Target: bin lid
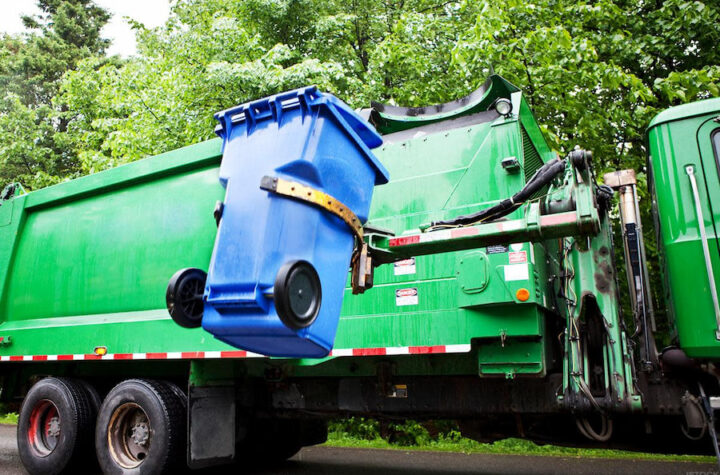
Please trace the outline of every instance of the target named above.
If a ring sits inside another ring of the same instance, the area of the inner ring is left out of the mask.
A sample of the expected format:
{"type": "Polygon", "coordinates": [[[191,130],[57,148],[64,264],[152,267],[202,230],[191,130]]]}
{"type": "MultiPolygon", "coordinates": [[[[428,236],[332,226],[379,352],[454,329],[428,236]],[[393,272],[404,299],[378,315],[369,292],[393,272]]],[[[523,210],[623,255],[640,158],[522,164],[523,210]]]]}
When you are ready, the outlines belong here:
{"type": "Polygon", "coordinates": [[[224,139],[226,130],[236,123],[247,121],[251,123],[261,120],[278,120],[283,111],[298,107],[305,107],[310,108],[324,105],[339,121],[350,134],[363,152],[375,171],[376,175],[375,184],[383,184],[389,182],[389,173],[370,150],[383,144],[383,140],[374,127],[342,101],[332,94],[319,92],[314,85],[293,90],[236,106],[217,113],[213,116],[220,122],[214,131],[224,139]]]}

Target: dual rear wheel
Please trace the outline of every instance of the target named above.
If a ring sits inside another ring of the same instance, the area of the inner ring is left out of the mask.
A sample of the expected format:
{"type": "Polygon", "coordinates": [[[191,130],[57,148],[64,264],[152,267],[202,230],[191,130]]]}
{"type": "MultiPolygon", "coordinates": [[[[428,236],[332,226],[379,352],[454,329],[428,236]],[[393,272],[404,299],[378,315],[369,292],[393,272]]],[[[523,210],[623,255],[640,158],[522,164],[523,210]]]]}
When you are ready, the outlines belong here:
{"type": "Polygon", "coordinates": [[[101,406],[97,392],[87,383],[73,379],[48,377],[33,386],[26,397],[20,412],[17,437],[20,456],[24,466],[32,474],[88,473],[99,469],[106,474],[152,474],[169,473],[185,464],[185,436],[186,399],[180,388],[169,382],[138,379],[125,380],[110,391],[101,406]]]}
{"type": "Polygon", "coordinates": [[[97,420],[95,435],[95,444],[98,461],[104,474],[146,474],[169,473],[181,468],[185,462],[186,419],[186,396],[173,384],[168,382],[139,379],[130,379],[119,384],[108,393],[100,409],[97,420]]]}
{"type": "MultiPolygon", "coordinates": [[[[47,377],[37,382],[28,392],[20,411],[17,438],[20,456],[24,466],[32,474],[62,474],[97,473],[98,469],[105,474],[157,474],[178,472],[185,468],[187,399],[184,393],[174,384],[164,381],[137,379],[125,380],[112,389],[102,402],[96,390],[85,381],[69,378],[47,377]]],[[[324,442],[328,430],[322,421],[308,420],[260,420],[248,425],[249,435],[237,448],[236,459],[244,465],[264,465],[285,460],[292,456],[304,446],[324,442]]]]}
{"type": "Polygon", "coordinates": [[[28,393],[22,405],[18,422],[18,444],[19,454],[25,468],[33,474],[83,473],[92,468],[95,457],[93,451],[94,430],[99,398],[92,388],[77,380],[66,378],[45,378],[34,385],[28,393]]]}

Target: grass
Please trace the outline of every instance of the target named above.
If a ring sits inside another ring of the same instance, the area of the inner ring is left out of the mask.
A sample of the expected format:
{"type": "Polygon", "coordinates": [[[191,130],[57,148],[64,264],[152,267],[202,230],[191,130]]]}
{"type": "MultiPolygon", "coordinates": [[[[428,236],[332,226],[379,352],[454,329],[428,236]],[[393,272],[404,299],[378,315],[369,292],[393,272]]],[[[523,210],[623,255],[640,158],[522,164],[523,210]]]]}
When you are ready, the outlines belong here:
{"type": "Polygon", "coordinates": [[[659,454],[636,452],[618,450],[564,447],[551,445],[539,445],[530,441],[514,438],[510,438],[490,443],[483,443],[463,437],[458,432],[453,430],[448,433],[442,433],[433,438],[421,436],[408,442],[406,438],[402,444],[391,443],[381,437],[367,434],[371,437],[359,437],[342,430],[342,426],[331,425],[326,445],[336,447],[400,450],[407,451],[429,451],[452,452],[468,454],[489,454],[524,455],[588,458],[619,459],[704,463],[715,463],[715,458],[710,456],[659,454]]]}
{"type": "Polygon", "coordinates": [[[0,414],[0,424],[17,424],[18,418],[18,414],[14,412],[8,412],[10,413],[6,413],[0,414]]]}

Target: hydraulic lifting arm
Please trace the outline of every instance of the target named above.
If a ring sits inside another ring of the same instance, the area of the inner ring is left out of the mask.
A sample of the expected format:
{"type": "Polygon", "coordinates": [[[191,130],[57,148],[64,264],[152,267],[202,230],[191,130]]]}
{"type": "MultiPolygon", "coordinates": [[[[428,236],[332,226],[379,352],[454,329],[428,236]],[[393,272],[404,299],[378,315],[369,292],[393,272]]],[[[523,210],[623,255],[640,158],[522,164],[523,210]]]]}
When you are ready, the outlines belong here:
{"type": "MultiPolygon", "coordinates": [[[[539,199],[526,199],[518,202],[517,197],[532,196],[537,186],[528,193],[521,192],[493,207],[471,215],[431,224],[398,236],[366,227],[363,248],[356,252],[366,265],[365,285],[357,280],[359,260],[353,260],[353,293],[361,293],[372,286],[372,270],[376,266],[416,256],[480,248],[493,245],[517,242],[545,242],[552,239],[562,239],[562,249],[560,267],[555,279],[561,283],[559,313],[566,320],[563,363],[563,384],[557,401],[569,410],[576,411],[585,431],[602,439],[613,429],[609,424],[598,432],[592,429],[581,414],[595,410],[632,411],[642,408],[642,401],[636,386],[632,349],[619,308],[612,250],[612,234],[607,215],[612,189],[596,185],[590,164],[591,153],[578,150],[572,152],[559,168],[556,163],[546,165],[554,169],[546,184],[553,184],[547,194],[539,199]],[[520,219],[502,220],[503,216],[524,206],[524,214],[520,219]]],[[[642,359],[646,361],[649,352],[644,348],[642,359]]]]}
{"type": "MultiPolygon", "coordinates": [[[[561,198],[550,203],[537,200],[515,203],[515,209],[525,204],[525,212],[523,218],[510,220],[497,220],[454,226],[447,224],[421,227],[417,232],[410,232],[399,236],[369,228],[364,231],[368,257],[372,260],[372,267],[416,256],[478,248],[491,245],[515,242],[536,242],[568,236],[587,236],[595,234],[600,230],[600,217],[596,204],[594,185],[588,166],[577,166],[580,161],[586,162],[590,155],[583,151],[577,151],[573,154],[582,155],[583,159],[575,159],[572,153],[568,160],[560,162],[565,166],[557,168],[555,177],[565,175],[564,182],[553,195],[561,194],[561,198]]],[[[361,286],[353,280],[354,293],[361,293],[371,286],[361,286]]]]}

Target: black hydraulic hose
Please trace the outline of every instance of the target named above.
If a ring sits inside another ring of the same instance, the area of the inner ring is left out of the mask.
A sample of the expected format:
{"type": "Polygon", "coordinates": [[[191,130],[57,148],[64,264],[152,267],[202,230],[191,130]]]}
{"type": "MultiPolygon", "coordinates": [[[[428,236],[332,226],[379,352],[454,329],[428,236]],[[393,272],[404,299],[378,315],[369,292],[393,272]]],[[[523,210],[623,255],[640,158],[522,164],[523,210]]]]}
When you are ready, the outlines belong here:
{"type": "Polygon", "coordinates": [[[450,220],[432,222],[430,228],[441,226],[458,226],[467,225],[479,222],[486,222],[498,219],[511,213],[519,207],[535,193],[553,180],[556,176],[564,171],[566,167],[566,161],[557,158],[544,164],[531,178],[521,190],[510,198],[506,199],[491,207],[472,214],[459,216],[450,220]]]}

